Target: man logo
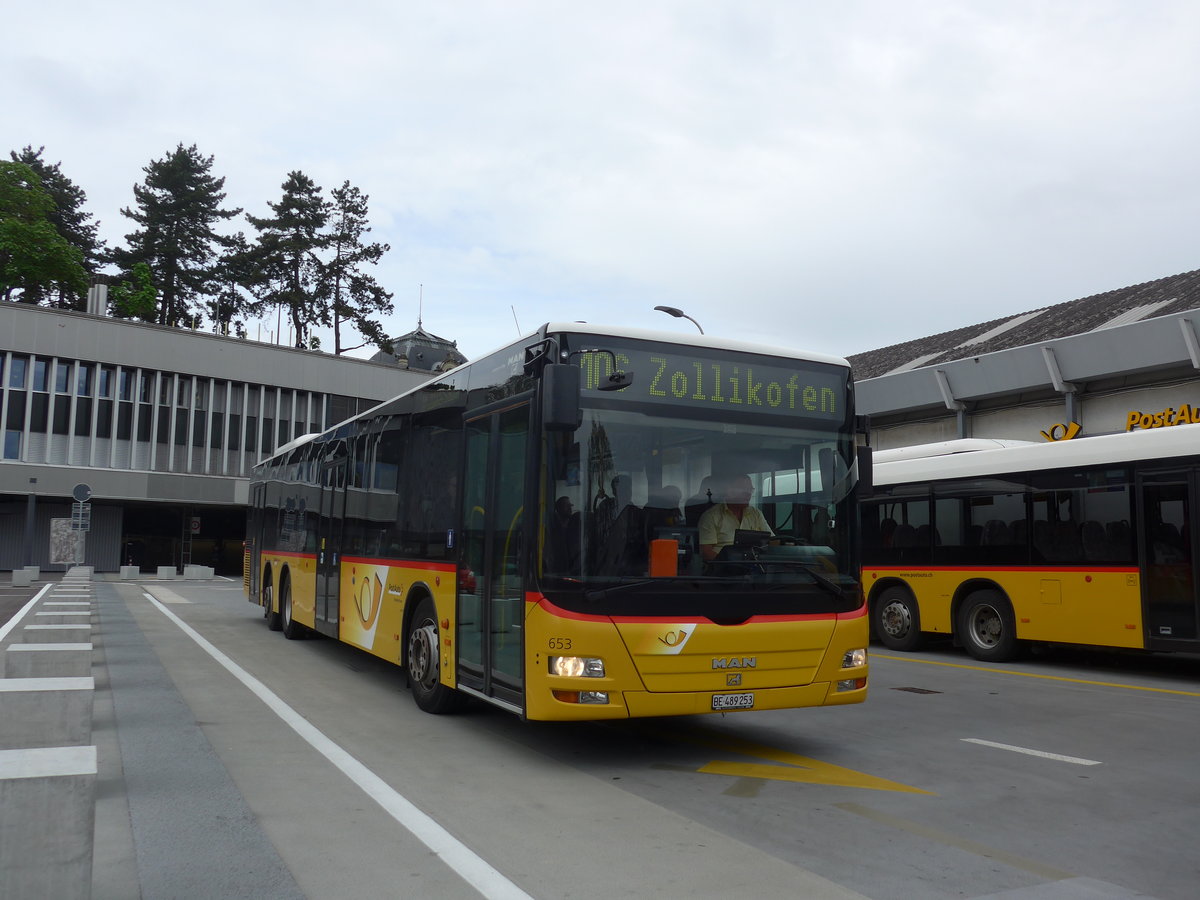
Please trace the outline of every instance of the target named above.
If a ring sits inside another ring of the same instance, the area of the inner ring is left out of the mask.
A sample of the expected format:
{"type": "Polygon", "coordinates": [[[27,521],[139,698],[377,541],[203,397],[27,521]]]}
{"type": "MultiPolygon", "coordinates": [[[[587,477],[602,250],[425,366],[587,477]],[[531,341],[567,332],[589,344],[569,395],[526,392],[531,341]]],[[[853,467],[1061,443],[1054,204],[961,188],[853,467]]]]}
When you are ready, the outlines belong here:
{"type": "Polygon", "coordinates": [[[732,673],[727,674],[727,686],[740,686],[742,683],[742,676],[740,672],[732,673]]]}
{"type": "Polygon", "coordinates": [[[1081,430],[1081,424],[1072,422],[1070,423],[1059,423],[1054,425],[1047,431],[1041,431],[1040,434],[1048,441],[1059,441],[1070,440],[1076,437],[1081,430]]]}

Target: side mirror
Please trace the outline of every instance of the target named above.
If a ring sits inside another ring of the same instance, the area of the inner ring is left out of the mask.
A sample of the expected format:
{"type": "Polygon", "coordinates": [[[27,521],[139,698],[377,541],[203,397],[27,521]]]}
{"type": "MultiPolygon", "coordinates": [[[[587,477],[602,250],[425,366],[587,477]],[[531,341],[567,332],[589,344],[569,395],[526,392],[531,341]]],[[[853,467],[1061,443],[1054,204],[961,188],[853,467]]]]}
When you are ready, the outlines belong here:
{"type": "Polygon", "coordinates": [[[581,369],[577,366],[552,362],[544,367],[542,373],[542,421],[544,429],[552,431],[574,431],[582,424],[582,412],[580,404],[581,378],[581,369]]]}
{"type": "Polygon", "coordinates": [[[873,494],[873,467],[872,448],[868,446],[856,446],[856,462],[858,470],[857,495],[860,501],[873,494]]]}

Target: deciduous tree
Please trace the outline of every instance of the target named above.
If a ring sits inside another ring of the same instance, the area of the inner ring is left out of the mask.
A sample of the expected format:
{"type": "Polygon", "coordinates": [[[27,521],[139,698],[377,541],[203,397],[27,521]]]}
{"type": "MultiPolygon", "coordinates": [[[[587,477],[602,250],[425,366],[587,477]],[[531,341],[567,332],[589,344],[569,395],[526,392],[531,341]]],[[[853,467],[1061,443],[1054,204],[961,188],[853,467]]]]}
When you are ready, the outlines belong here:
{"type": "Polygon", "coordinates": [[[31,167],[22,163],[0,161],[0,299],[36,303],[50,291],[62,290],[72,294],[87,293],[87,280],[81,251],[60,235],[50,219],[54,209],[54,202],[31,167]]]}
{"type": "MultiPolygon", "coordinates": [[[[46,216],[60,236],[81,252],[83,269],[89,276],[95,273],[104,262],[105,244],[97,237],[98,223],[92,221],[92,214],[85,211],[86,193],[61,172],[61,161],[50,165],[43,158],[44,146],[34,150],[32,146],[26,146],[20,152],[10,151],[12,161],[25,164],[37,174],[45,191],[54,202],[54,208],[46,216]]],[[[26,302],[45,302],[61,308],[86,309],[87,290],[77,291],[78,285],[59,283],[49,291],[32,290],[26,302]]]]}

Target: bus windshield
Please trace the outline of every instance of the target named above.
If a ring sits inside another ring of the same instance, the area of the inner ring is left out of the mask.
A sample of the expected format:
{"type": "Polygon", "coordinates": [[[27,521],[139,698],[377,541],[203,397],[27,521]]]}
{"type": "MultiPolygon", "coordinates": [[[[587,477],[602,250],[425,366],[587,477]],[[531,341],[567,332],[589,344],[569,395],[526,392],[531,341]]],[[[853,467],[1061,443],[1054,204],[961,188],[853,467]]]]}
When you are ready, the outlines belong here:
{"type": "Polygon", "coordinates": [[[853,610],[860,605],[851,490],[856,478],[852,435],[831,429],[797,427],[797,422],[745,416],[677,415],[649,406],[643,408],[589,408],[575,433],[545,435],[542,535],[537,565],[541,589],[551,601],[565,608],[601,614],[657,615],[687,609],[714,617],[853,610]],[[748,500],[745,511],[738,510],[738,500],[748,500]]]}

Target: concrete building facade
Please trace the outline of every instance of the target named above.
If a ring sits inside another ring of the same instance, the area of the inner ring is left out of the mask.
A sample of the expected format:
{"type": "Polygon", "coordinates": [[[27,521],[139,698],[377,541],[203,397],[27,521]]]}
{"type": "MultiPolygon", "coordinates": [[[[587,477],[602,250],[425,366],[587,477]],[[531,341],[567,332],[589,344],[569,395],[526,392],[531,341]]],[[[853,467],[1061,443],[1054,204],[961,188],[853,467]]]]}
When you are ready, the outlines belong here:
{"type": "Polygon", "coordinates": [[[51,571],[64,570],[62,542],[74,509],[73,491],[81,484],[91,489],[84,563],[106,572],[128,564],[146,568],[193,563],[239,572],[249,477],[254,464],[294,437],[324,428],[390,398],[430,377],[427,371],[222,336],[3,301],[0,314],[0,571],[34,564],[51,571]]]}

